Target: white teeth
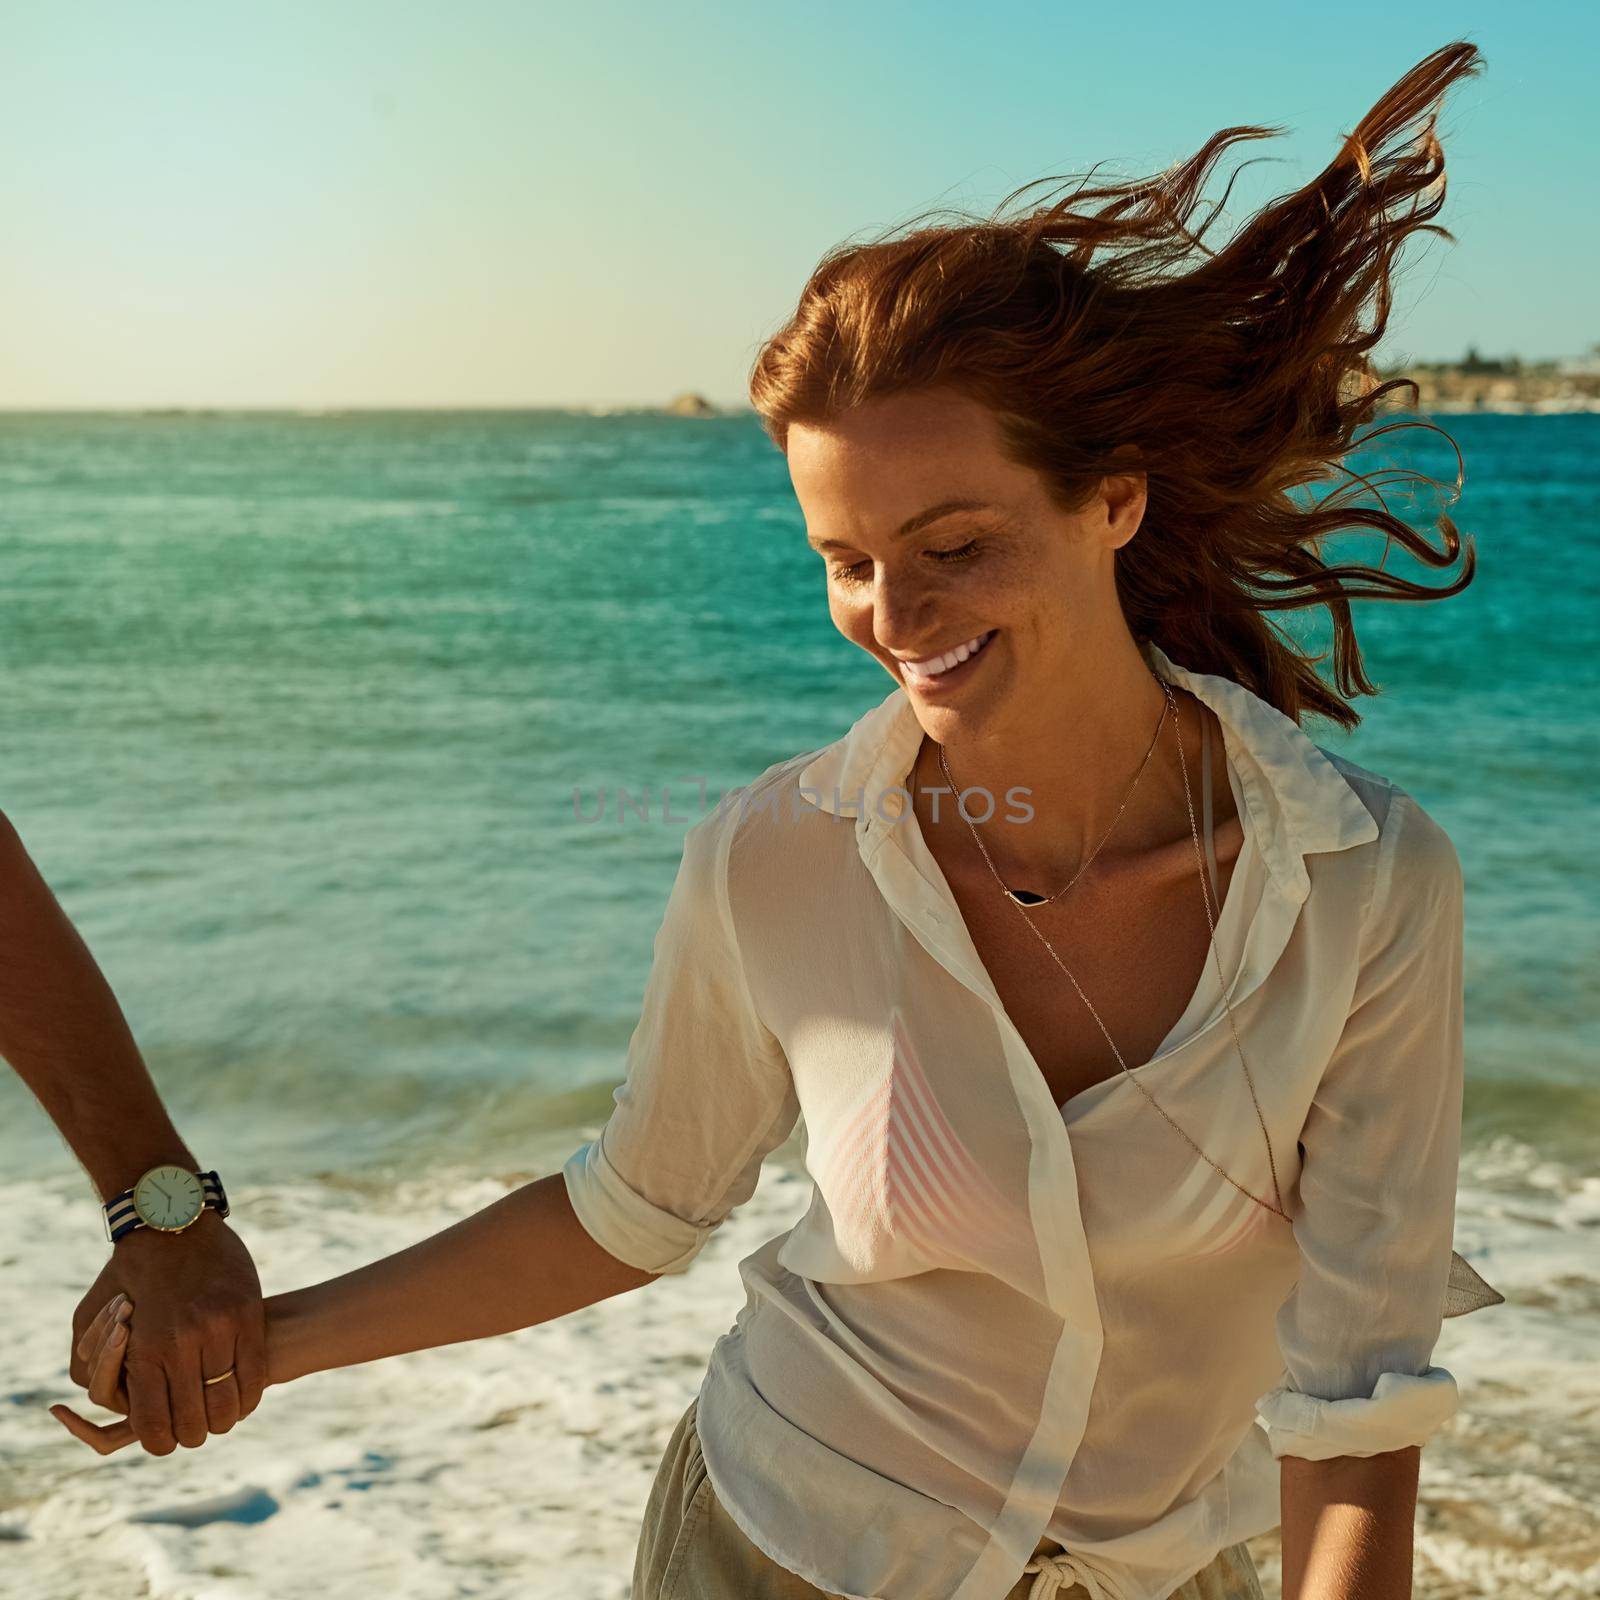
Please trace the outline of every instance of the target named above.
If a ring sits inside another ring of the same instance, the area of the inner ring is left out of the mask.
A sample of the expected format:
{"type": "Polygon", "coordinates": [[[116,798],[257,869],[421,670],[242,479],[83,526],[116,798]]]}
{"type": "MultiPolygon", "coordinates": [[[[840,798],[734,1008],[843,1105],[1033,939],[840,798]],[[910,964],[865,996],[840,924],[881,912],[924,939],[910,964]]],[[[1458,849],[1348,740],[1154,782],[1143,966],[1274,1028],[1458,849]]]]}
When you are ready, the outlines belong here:
{"type": "Polygon", "coordinates": [[[992,630],[958,646],[942,655],[917,662],[903,661],[901,665],[910,677],[923,679],[930,679],[938,676],[965,661],[982,649],[992,636],[992,630]]]}

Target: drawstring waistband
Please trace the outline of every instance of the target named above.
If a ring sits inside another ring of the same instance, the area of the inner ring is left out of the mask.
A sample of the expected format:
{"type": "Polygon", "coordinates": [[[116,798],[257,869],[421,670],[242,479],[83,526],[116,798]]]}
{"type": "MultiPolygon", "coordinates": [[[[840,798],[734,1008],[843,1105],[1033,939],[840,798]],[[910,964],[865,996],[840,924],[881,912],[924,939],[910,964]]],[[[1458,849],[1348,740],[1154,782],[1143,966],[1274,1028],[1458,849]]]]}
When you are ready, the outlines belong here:
{"type": "Polygon", "coordinates": [[[1036,1573],[1036,1578],[1028,1593],[1028,1600],[1052,1600],[1075,1584],[1082,1584],[1092,1600],[1113,1600],[1094,1574],[1065,1550],[1051,1555],[1036,1555],[1030,1559],[1023,1574],[1036,1573]]]}

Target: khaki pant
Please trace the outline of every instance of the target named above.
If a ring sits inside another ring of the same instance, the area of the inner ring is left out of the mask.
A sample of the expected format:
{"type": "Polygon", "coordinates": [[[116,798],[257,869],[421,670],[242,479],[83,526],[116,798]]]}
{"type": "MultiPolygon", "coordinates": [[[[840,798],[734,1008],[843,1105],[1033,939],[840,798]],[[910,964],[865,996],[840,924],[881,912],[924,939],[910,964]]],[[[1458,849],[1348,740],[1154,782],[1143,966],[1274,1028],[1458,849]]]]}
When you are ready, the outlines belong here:
{"type": "MultiPolygon", "coordinates": [[[[705,1467],[695,1427],[696,1398],[683,1415],[671,1436],[647,1503],[632,1579],[631,1600],[838,1600],[773,1561],[743,1533],[716,1496],[705,1467]]],[[[1264,1600],[1247,1546],[1242,1542],[1221,1550],[1213,1561],[1173,1591],[1168,1600],[1264,1600]]],[[[1027,1573],[1013,1587],[1006,1600],[1026,1600],[1037,1579],[1027,1573]]],[[[1089,1591],[1077,1583],[1055,1590],[1056,1600],[1089,1600],[1089,1591]]],[[[1059,1549],[1054,1540],[1041,1539],[1036,1555],[1052,1553],[1059,1549]]]]}

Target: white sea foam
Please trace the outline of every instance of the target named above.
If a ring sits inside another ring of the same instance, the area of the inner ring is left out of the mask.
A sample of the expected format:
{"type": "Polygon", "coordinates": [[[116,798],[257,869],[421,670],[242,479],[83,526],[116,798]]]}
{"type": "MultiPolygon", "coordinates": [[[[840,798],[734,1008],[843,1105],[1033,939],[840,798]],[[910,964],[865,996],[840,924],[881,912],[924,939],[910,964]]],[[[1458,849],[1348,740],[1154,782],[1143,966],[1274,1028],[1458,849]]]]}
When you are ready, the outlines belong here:
{"type": "MultiPolygon", "coordinates": [[[[803,1172],[774,1160],[751,1201],[711,1241],[693,1270],[539,1328],[325,1373],[268,1391],[259,1410],[230,1435],[157,1459],[134,1446],[102,1459],[66,1434],[45,1407],[84,1399],[66,1377],[71,1311],[105,1259],[81,1178],[0,1187],[3,1214],[33,1219],[0,1252],[9,1331],[0,1388],[0,1594],[38,1600],[276,1600],[313,1593],[327,1600],[444,1600],[466,1595],[508,1600],[624,1600],[642,1510],[670,1432],[699,1386],[710,1350],[743,1304],[737,1261],[798,1218],[811,1197],[803,1172]]],[[[1417,1541],[1418,1600],[1595,1594],[1600,1553],[1590,1509],[1600,1495],[1593,1417],[1600,1414],[1595,1181],[1552,1168],[1527,1147],[1499,1141],[1464,1171],[1456,1243],[1509,1303],[1446,1322],[1435,1359],[1458,1377],[1463,1410],[1425,1451],[1417,1541]]],[[[267,1294],[328,1278],[408,1245],[487,1205],[532,1174],[497,1180],[441,1168],[375,1197],[319,1182],[234,1193],[236,1226],[253,1249],[267,1294]]],[[[1277,1593],[1277,1540],[1270,1534],[1252,1544],[1269,1594],[1277,1593]]]]}

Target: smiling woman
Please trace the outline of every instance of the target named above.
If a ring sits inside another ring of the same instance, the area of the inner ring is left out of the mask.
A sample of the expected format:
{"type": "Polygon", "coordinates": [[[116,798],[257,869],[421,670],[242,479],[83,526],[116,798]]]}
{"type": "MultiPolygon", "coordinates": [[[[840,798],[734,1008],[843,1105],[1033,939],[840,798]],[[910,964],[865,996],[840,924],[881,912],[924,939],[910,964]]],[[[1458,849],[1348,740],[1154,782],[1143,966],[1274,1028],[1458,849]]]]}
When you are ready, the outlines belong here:
{"type": "MultiPolygon", "coordinates": [[[[1212,250],[1191,221],[1216,158],[1266,128],[1229,127],[1159,178],[1077,192],[1023,216],[952,224],[829,253],[756,363],[750,394],[790,473],[836,628],[885,670],[892,688],[828,745],[776,761],[687,831],[612,1115],[553,1173],[405,1252],[266,1303],[271,1380],[533,1325],[689,1267],[804,1116],[812,1198],[801,1220],[738,1263],[747,1298],[671,1437],[639,1532],[633,1599],[1260,1600],[1248,1540],[1282,1525],[1285,1600],[1401,1600],[1409,1593],[1418,1452],[1460,1405],[1454,1376],[1431,1360],[1444,1318],[1497,1300],[1452,1251],[1462,1103],[1464,870],[1449,835],[1404,788],[1315,742],[1306,718],[1352,727],[1366,692],[1349,599],[1437,600],[1471,581],[1431,590],[1376,568],[1324,564],[1322,537],[1353,525],[1385,534],[1438,568],[1463,550],[1446,517],[1443,554],[1381,506],[1357,503],[1344,462],[1384,395],[1366,355],[1383,331],[1397,252],[1443,201],[1436,102],[1479,63],[1459,42],[1418,63],[1357,124],[1326,169],[1212,250]],[[1274,611],[1326,605],[1335,627],[1333,684],[1277,628],[1274,611]],[[1347,490],[1311,505],[1289,491],[1332,477],[1347,490]]],[[[125,1349],[109,1310],[82,1355],[108,1393],[125,1349]]]]}
{"type": "Polygon", "coordinates": [[[837,629],[884,667],[896,688],[832,747],[767,769],[687,853],[657,955],[672,983],[725,1008],[719,1052],[651,1029],[605,1131],[567,1167],[577,1214],[622,1260],[682,1271],[803,1109],[816,1199],[801,1225],[741,1264],[750,1299],[667,1452],[641,1541],[635,1595],[1079,1595],[1130,1600],[1260,1594],[1244,1540],[1283,1523],[1286,1595],[1397,1597],[1408,1593],[1418,1448],[1458,1406],[1452,1375],[1429,1361],[1443,1319],[1499,1299],[1451,1249],[1462,1087],[1462,868],[1444,831],[1396,784],[1316,745],[1300,726],[1311,714],[1354,728],[1364,676],[1349,599],[1447,599],[1473,580],[1473,549],[1449,586],[1430,589],[1375,567],[1325,565],[1324,535],[1365,526],[1441,568],[1464,553],[1455,524],[1441,516],[1442,552],[1387,510],[1342,464],[1388,392],[1366,360],[1385,328],[1396,256],[1441,208],[1437,98],[1480,63],[1461,42],[1420,62],[1363,118],[1327,169],[1212,249],[1190,216],[1220,154],[1270,128],[1230,127],[1160,178],[1077,191],[1015,217],[947,223],[829,252],[755,365],[750,396],[788,466],[837,629]],[[1334,683],[1285,641],[1270,614],[1319,604],[1334,621],[1334,683]],[[795,792],[811,804],[782,829],[767,814],[795,792]],[[996,797],[1021,793],[1027,819],[994,821],[996,797]],[[1289,492],[1331,478],[1344,489],[1314,503],[1289,492]],[[1367,1517],[1324,1518],[1333,1503],[1365,1505],[1367,1517]]]}

